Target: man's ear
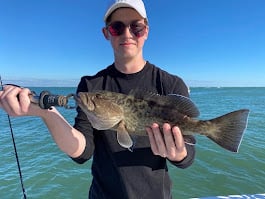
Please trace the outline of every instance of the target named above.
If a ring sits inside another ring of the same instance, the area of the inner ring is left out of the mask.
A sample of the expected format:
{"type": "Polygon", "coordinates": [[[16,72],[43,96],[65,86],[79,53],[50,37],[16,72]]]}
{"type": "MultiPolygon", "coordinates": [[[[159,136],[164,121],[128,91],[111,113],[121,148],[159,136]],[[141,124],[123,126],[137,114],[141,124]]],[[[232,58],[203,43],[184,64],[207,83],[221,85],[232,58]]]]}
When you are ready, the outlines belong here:
{"type": "Polygon", "coordinates": [[[146,40],[147,40],[149,33],[149,26],[146,27],[146,32],[144,38],[146,40]]]}
{"type": "Polygon", "coordinates": [[[109,39],[109,34],[107,28],[105,26],[103,29],[102,27],[102,32],[105,38],[105,39],[109,40],[110,38],[109,39]]]}

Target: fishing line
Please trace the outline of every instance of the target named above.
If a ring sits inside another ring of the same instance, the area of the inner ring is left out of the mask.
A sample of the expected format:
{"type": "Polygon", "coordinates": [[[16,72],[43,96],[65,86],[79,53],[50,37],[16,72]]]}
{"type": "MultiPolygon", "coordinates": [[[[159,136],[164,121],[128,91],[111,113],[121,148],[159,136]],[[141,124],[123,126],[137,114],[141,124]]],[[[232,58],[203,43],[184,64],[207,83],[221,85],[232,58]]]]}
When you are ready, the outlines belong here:
{"type": "MultiPolygon", "coordinates": [[[[24,199],[28,198],[26,196],[26,192],[24,187],[22,174],[19,160],[16,146],[13,130],[11,122],[10,116],[7,114],[10,130],[11,135],[14,149],[17,165],[20,178],[20,182],[22,189],[24,199]]],[[[3,90],[3,85],[1,75],[0,78],[1,90],[3,90]]]]}

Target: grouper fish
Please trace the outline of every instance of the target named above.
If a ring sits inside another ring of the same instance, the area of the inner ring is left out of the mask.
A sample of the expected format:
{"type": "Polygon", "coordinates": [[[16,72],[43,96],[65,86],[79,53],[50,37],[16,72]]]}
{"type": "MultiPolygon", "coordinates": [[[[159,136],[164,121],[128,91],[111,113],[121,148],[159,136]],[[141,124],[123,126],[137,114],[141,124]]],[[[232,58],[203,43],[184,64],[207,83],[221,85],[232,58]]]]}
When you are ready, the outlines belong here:
{"type": "Polygon", "coordinates": [[[79,92],[75,97],[76,103],[86,115],[92,126],[98,130],[105,130],[109,129],[117,132],[117,142],[123,147],[129,149],[133,144],[131,137],[131,135],[140,136],[147,136],[146,127],[150,126],[154,123],[158,123],[160,127],[164,123],[168,123],[172,126],[178,126],[181,130],[183,136],[188,135],[193,135],[198,134],[206,136],[213,141],[222,147],[232,152],[238,152],[239,147],[245,130],[247,126],[247,122],[249,113],[249,109],[243,109],[231,112],[216,118],[208,120],[194,119],[199,116],[199,111],[194,103],[189,98],[179,95],[173,94],[165,96],[146,92],[142,92],[138,90],[134,90],[127,95],[119,93],[107,91],[83,92],[79,92]]]}

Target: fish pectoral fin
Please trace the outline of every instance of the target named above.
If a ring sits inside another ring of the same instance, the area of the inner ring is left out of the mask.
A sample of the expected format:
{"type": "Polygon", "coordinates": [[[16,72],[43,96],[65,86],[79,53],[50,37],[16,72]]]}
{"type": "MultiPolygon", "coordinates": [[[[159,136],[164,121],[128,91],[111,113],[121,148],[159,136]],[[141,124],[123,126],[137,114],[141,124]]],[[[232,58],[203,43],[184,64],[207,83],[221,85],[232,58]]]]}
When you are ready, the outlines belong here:
{"type": "Polygon", "coordinates": [[[117,140],[120,145],[125,148],[129,148],[133,146],[133,142],[129,134],[126,129],[123,121],[122,121],[118,124],[117,133],[117,140]]]}

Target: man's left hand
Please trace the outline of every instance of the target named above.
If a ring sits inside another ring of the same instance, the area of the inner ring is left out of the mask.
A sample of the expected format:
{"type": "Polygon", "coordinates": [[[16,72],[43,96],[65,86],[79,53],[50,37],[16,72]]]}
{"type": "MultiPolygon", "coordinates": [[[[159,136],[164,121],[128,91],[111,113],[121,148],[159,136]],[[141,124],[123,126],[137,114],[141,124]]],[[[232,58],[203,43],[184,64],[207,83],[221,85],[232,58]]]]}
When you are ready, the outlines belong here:
{"type": "Polygon", "coordinates": [[[167,123],[163,124],[162,131],[161,133],[160,128],[157,123],[155,123],[150,127],[146,129],[148,134],[151,146],[151,148],[154,154],[166,158],[170,159],[169,160],[178,162],[182,160],[187,156],[187,152],[182,134],[180,130],[176,125],[171,128],[170,124],[167,123]]]}

